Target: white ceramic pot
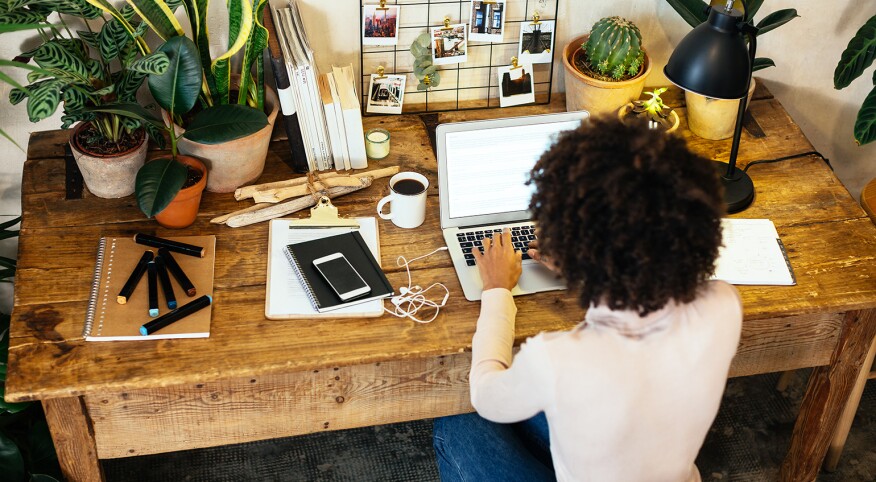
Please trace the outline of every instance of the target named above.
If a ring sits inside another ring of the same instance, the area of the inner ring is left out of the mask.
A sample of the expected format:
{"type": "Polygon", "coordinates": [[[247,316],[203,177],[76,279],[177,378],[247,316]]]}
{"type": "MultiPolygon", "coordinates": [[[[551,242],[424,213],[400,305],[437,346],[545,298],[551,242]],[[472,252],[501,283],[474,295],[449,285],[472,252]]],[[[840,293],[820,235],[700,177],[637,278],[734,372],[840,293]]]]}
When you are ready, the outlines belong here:
{"type": "Polygon", "coordinates": [[[608,114],[615,114],[623,105],[638,99],[641,95],[647,77],[651,69],[650,59],[646,52],[644,66],[639,75],[626,81],[612,82],[599,80],[586,75],[578,70],[575,66],[574,59],[576,55],[584,55],[580,48],[589,38],[589,34],[573,39],[564,47],[562,59],[565,72],[564,76],[566,97],[566,106],[568,111],[587,110],[591,115],[608,114]]]}
{"type": "MultiPolygon", "coordinates": [[[[685,91],[685,98],[689,128],[691,132],[702,138],[713,140],[720,140],[732,137],[736,122],[740,100],[730,100],[716,99],[685,91]]],[[[748,94],[748,102],[749,106],[756,86],[755,79],[752,79],[748,94]]]]}
{"type": "Polygon", "coordinates": [[[86,186],[91,193],[98,197],[105,198],[118,198],[130,195],[135,192],[135,181],[137,172],[143,165],[146,159],[148,144],[148,135],[141,129],[142,139],[137,146],[117,155],[105,155],[88,152],[77,140],[78,133],[91,123],[85,122],[80,124],[72,131],[69,143],[74,157],[82,175],[86,186]]]}

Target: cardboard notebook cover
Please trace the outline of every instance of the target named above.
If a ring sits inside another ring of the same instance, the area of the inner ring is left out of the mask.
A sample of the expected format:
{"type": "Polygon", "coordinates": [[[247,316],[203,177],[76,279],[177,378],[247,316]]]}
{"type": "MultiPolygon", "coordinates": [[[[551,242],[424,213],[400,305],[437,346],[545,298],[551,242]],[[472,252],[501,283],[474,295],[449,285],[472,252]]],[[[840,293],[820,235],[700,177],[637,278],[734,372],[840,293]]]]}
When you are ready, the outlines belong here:
{"type": "MultiPolygon", "coordinates": [[[[150,250],[157,254],[157,248],[136,244],[132,237],[104,237],[99,244],[98,254],[83,334],[86,341],[140,340],[178,338],[200,338],[209,337],[212,307],[202,309],[185,318],[179,320],[151,335],[139,335],[140,326],[153,319],[148,313],[148,282],[145,272],[126,304],[118,304],[117,296],[145,251],[150,250]]],[[[206,248],[204,258],[198,258],[178,253],[170,253],[197,290],[196,296],[189,297],[171,274],[170,278],[178,305],[182,306],[203,295],[213,295],[213,283],[216,237],[212,236],[186,236],[165,238],[206,248]]],[[[160,316],[169,312],[163,291],[159,286],[158,295],[160,316]]]]}

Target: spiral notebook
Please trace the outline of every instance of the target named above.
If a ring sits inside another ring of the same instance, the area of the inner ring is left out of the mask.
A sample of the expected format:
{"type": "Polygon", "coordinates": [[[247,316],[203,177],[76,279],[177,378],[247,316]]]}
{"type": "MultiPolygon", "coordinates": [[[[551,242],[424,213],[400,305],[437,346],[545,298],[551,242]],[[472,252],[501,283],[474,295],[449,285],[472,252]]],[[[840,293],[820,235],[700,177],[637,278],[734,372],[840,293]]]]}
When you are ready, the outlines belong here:
{"type": "MultiPolygon", "coordinates": [[[[146,249],[157,253],[157,249],[135,243],[132,237],[105,237],[100,240],[83,334],[86,341],[140,340],[176,338],[200,338],[209,337],[212,309],[203,309],[151,335],[139,335],[140,326],[152,319],[148,313],[148,291],[146,275],[141,279],[126,304],[118,304],[116,298],[146,249]]],[[[213,296],[213,283],[216,237],[212,236],[186,236],[165,238],[206,248],[204,257],[200,258],[174,253],[174,258],[198,291],[194,297],[188,297],[174,278],[170,279],[179,305],[185,304],[205,294],[213,296]]],[[[169,312],[163,292],[158,289],[160,316],[169,312]]]]}
{"type": "MultiPolygon", "coordinates": [[[[331,311],[318,311],[312,301],[306,285],[297,275],[292,261],[287,257],[285,250],[290,244],[294,244],[320,240],[338,235],[357,233],[375,264],[376,270],[380,270],[379,260],[380,256],[378,230],[376,218],[354,218],[359,227],[310,227],[297,225],[297,220],[285,219],[274,219],[270,223],[269,253],[265,315],[268,319],[286,319],[328,317],[335,318],[364,317],[378,317],[384,313],[383,298],[392,294],[392,288],[386,283],[388,294],[378,295],[381,283],[365,280],[372,288],[372,295],[331,311]]],[[[345,254],[356,269],[365,277],[365,269],[346,253],[345,254]]],[[[324,254],[330,254],[340,249],[334,249],[324,254]]]]}

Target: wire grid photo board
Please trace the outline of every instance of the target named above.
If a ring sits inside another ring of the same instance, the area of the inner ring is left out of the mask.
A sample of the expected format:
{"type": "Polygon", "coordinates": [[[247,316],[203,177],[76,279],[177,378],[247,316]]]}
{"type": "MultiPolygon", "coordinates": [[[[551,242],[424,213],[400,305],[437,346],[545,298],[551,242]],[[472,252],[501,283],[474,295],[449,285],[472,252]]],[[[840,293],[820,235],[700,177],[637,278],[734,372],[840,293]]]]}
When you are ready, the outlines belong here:
{"type": "Polygon", "coordinates": [[[363,40],[366,7],[373,7],[380,4],[379,0],[360,0],[360,62],[362,110],[365,115],[381,115],[366,112],[371,76],[382,66],[385,74],[405,75],[402,113],[432,112],[500,107],[499,68],[510,66],[514,57],[518,56],[521,29],[532,28],[533,16],[537,11],[540,22],[553,22],[551,62],[532,64],[532,76],[535,104],[549,104],[554,63],[560,61],[555,38],[556,21],[558,10],[558,0],[507,0],[503,1],[504,17],[501,42],[489,42],[467,39],[466,61],[457,64],[437,65],[440,81],[439,86],[429,88],[426,92],[416,90],[420,80],[414,75],[414,57],[409,48],[417,37],[445,25],[445,18],[449,18],[451,25],[465,24],[468,32],[473,4],[496,3],[467,0],[386,0],[385,6],[398,6],[397,44],[393,45],[366,45],[363,40]]]}

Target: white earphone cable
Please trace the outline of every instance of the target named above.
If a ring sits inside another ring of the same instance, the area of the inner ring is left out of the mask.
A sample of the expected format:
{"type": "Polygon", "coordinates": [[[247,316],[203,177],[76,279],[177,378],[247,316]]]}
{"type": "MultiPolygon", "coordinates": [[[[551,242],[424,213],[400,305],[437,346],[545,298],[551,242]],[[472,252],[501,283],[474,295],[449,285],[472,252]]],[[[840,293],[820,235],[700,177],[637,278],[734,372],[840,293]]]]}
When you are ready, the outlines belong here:
{"type": "Polygon", "coordinates": [[[393,310],[383,308],[386,312],[400,318],[409,318],[418,323],[429,323],[436,319],[441,307],[445,306],[450,294],[448,288],[441,283],[433,283],[424,289],[417,285],[412,286],[412,281],[409,264],[413,262],[430,256],[440,251],[446,251],[448,247],[440,247],[427,254],[408,260],[403,256],[397,257],[397,265],[405,267],[408,281],[407,286],[399,287],[399,294],[389,299],[394,306],[393,310]],[[427,298],[424,294],[437,286],[443,288],[445,292],[442,302],[438,303],[427,298]],[[415,316],[418,311],[424,308],[435,308],[432,316],[428,319],[420,319],[415,316]]]}

